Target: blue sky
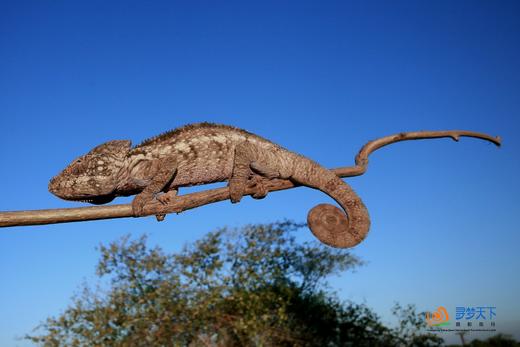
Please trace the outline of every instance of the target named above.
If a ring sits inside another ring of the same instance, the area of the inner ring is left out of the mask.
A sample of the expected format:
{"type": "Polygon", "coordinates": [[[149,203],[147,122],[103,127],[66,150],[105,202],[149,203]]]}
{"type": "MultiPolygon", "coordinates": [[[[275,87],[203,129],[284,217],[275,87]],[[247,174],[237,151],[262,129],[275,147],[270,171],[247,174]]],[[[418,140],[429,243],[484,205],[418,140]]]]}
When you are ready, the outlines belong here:
{"type": "MultiPolygon", "coordinates": [[[[458,143],[445,139],[397,144],[374,153],[367,174],[347,180],[367,204],[373,222],[369,237],[353,251],[369,263],[365,267],[330,280],[341,298],[365,302],[391,323],[390,308],[395,301],[415,304],[423,311],[443,305],[454,312],[456,306],[497,306],[497,330],[520,335],[518,229],[519,201],[520,29],[520,3],[513,1],[339,1],[184,2],[104,1],[6,1],[0,3],[0,144],[2,195],[0,211],[80,206],[74,203],[59,200],[46,191],[48,180],[78,155],[109,139],[131,139],[134,143],[177,126],[200,121],[230,124],[252,131],[330,167],[350,166],[358,149],[368,140],[402,131],[458,128],[485,132],[503,137],[503,148],[465,137],[458,143]]],[[[218,227],[273,221],[288,218],[303,222],[310,207],[331,200],[320,192],[302,188],[272,194],[260,202],[246,197],[238,206],[225,201],[169,217],[161,224],[153,218],[131,219],[0,229],[0,346],[27,346],[26,342],[16,340],[46,318],[65,309],[82,282],[95,281],[96,246],[118,239],[121,235],[149,233],[151,243],[172,252],[218,227]]],[[[311,239],[311,232],[303,231],[301,239],[311,239]]]]}

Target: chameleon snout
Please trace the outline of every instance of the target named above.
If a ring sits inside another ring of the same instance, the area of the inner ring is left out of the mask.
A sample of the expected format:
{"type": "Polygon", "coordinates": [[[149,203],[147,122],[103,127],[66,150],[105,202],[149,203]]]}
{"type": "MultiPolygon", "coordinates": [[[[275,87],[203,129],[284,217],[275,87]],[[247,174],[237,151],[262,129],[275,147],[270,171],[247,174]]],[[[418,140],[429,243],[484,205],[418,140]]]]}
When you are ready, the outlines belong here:
{"type": "Polygon", "coordinates": [[[49,181],[48,188],[49,192],[58,197],[66,200],[71,198],[71,191],[69,182],[62,180],[59,176],[55,176],[49,181]]]}
{"type": "Polygon", "coordinates": [[[55,195],[61,197],[59,194],[60,189],[59,188],[59,181],[56,176],[49,181],[48,188],[49,192],[50,192],[55,195]]]}

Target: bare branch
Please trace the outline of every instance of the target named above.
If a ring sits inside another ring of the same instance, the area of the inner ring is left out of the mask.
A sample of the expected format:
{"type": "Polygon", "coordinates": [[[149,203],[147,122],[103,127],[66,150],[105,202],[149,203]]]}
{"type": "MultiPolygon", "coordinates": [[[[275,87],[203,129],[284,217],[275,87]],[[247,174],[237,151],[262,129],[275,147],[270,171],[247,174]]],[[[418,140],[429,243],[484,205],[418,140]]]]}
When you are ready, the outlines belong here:
{"type": "MultiPolygon", "coordinates": [[[[49,224],[93,220],[133,217],[131,204],[116,204],[116,205],[40,210],[5,212],[0,212],[0,227],[49,224]]],[[[369,142],[362,147],[355,159],[356,166],[338,168],[331,170],[341,177],[349,177],[361,175],[367,170],[368,156],[376,150],[387,145],[401,141],[449,137],[457,141],[461,136],[478,138],[489,141],[500,147],[501,141],[500,137],[493,137],[486,134],[460,130],[450,131],[425,131],[401,133],[380,138],[369,142]]],[[[227,187],[178,196],[167,205],[163,205],[156,201],[147,204],[144,209],[145,215],[156,215],[172,213],[178,213],[204,205],[229,199],[229,192],[227,187]]],[[[278,191],[292,188],[298,186],[288,180],[265,180],[264,184],[269,192],[278,191]]],[[[251,187],[246,190],[245,195],[251,195],[256,191],[251,187]]]]}

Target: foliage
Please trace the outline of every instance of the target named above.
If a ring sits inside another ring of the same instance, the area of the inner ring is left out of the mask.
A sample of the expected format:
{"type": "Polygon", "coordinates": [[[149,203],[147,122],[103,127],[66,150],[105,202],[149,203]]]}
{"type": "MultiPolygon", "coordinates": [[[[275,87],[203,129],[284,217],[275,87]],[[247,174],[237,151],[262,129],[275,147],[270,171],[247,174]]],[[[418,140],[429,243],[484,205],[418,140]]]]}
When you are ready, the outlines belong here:
{"type": "Polygon", "coordinates": [[[39,326],[40,335],[25,337],[38,344],[45,346],[285,346],[438,346],[443,340],[433,335],[419,333],[425,321],[418,318],[413,307],[394,307],[401,323],[397,328],[385,327],[375,313],[364,305],[340,302],[327,288],[326,277],[357,267],[363,263],[349,252],[330,248],[317,243],[297,243],[293,233],[303,226],[290,222],[265,225],[249,225],[238,230],[218,229],[176,254],[167,254],[158,247],[147,248],[145,236],[133,241],[128,236],[107,246],[100,246],[101,258],[97,267],[97,275],[108,280],[108,288],[93,290],[86,286],[61,315],[49,318],[39,326]]]}

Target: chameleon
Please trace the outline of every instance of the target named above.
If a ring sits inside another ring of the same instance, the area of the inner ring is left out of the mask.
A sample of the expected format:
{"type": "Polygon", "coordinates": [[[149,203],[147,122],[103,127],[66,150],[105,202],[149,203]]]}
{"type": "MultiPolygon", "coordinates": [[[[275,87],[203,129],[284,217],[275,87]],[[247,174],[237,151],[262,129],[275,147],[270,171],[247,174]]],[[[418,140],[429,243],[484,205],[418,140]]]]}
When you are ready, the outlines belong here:
{"type": "MultiPolygon", "coordinates": [[[[155,200],[167,205],[178,193],[178,188],[227,181],[231,203],[240,202],[247,187],[253,187],[253,198],[260,199],[268,195],[264,180],[277,179],[289,180],[297,184],[320,190],[336,201],[342,209],[330,204],[319,204],[309,211],[307,218],[309,229],[324,244],[339,248],[353,247],[365,239],[370,227],[370,219],[366,206],[349,185],[331,171],[312,160],[252,133],[232,126],[208,123],[196,123],[177,128],[146,140],[133,148],[130,140],[112,140],[99,145],[73,161],[60,173],[50,180],[48,188],[51,193],[62,199],[104,205],[119,196],[135,196],[132,202],[132,210],[135,217],[142,216],[145,204],[155,200]]],[[[157,215],[158,220],[164,219],[164,215],[157,215]]]]}

